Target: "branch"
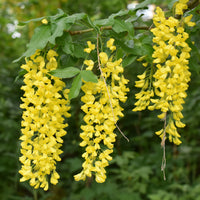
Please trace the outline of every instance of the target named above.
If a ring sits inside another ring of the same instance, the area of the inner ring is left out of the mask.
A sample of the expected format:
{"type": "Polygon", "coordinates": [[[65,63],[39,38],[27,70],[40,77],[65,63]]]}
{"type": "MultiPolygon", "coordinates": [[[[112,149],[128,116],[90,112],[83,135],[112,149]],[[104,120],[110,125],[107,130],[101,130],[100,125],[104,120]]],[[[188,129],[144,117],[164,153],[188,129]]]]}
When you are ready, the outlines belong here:
{"type": "MultiPolygon", "coordinates": [[[[94,31],[94,29],[92,28],[83,30],[71,31],[66,31],[70,33],[70,35],[73,35],[71,36],[76,35],[86,33],[94,31]]],[[[149,27],[145,26],[141,27],[134,27],[135,30],[149,30],[149,27]]],[[[104,26],[106,27],[101,27],[100,29],[101,31],[106,30],[112,30],[112,26],[104,26]]]]}

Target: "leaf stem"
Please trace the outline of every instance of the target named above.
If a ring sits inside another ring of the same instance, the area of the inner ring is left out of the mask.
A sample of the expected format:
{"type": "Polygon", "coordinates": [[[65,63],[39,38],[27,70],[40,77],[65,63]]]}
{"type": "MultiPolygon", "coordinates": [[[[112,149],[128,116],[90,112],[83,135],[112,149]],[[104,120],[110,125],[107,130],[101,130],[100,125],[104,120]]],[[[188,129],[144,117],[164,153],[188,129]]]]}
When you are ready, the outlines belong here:
{"type": "Polygon", "coordinates": [[[165,181],[166,179],[165,173],[166,163],[166,151],[165,147],[166,133],[166,124],[167,112],[165,113],[164,122],[164,126],[163,131],[164,129],[163,136],[161,143],[161,147],[163,148],[163,155],[161,167],[161,171],[163,172],[163,177],[165,181]]]}
{"type": "Polygon", "coordinates": [[[37,195],[37,190],[35,189],[33,190],[34,200],[38,200],[37,195]]]}

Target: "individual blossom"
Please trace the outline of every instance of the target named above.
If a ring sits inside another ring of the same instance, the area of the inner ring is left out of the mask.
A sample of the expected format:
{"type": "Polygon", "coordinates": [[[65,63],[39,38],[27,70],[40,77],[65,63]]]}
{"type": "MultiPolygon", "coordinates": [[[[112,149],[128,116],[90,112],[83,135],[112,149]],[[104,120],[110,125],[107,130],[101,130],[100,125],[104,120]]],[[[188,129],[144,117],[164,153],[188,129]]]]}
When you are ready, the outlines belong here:
{"type": "Polygon", "coordinates": [[[88,66],[86,69],[87,70],[92,70],[94,65],[94,64],[93,60],[86,60],[85,59],[84,64],[88,66]]]}
{"type": "Polygon", "coordinates": [[[84,119],[85,124],[81,126],[82,132],[80,136],[82,139],[80,146],[85,148],[85,151],[82,156],[85,160],[82,165],[82,171],[78,174],[74,176],[76,181],[83,180],[94,175],[96,182],[101,183],[105,182],[106,176],[106,172],[105,167],[107,167],[112,159],[111,155],[110,155],[113,151],[114,143],[116,140],[116,134],[113,132],[116,128],[116,122],[118,121],[119,117],[123,117],[123,109],[120,105],[120,102],[125,102],[127,98],[126,94],[129,90],[126,86],[128,80],[124,78],[123,74],[122,59],[114,61],[110,58],[108,56],[104,51],[99,54],[101,66],[101,68],[103,75],[99,78],[97,83],[89,82],[85,82],[81,88],[85,95],[80,99],[84,103],[81,108],[85,114],[84,119]]]}
{"type": "Polygon", "coordinates": [[[87,41],[88,47],[89,48],[85,48],[84,51],[85,52],[89,54],[91,51],[95,49],[95,45],[90,42],[92,41],[87,41]]]}
{"type": "Polygon", "coordinates": [[[64,95],[66,99],[62,98],[61,92],[65,86],[65,83],[58,78],[50,75],[49,71],[57,68],[57,63],[56,59],[57,53],[53,50],[49,50],[46,56],[44,56],[42,51],[36,51],[36,53],[29,58],[26,58],[26,63],[20,67],[28,72],[24,76],[24,81],[25,85],[21,88],[24,92],[22,99],[23,103],[19,106],[24,109],[22,117],[21,127],[22,136],[20,137],[21,143],[21,153],[20,162],[23,163],[19,172],[22,176],[21,181],[25,181],[29,180],[30,185],[36,189],[40,187],[48,191],[49,183],[49,179],[52,184],[57,184],[59,177],[60,177],[56,170],[56,162],[61,160],[60,155],[62,152],[61,148],[63,141],[62,137],[67,133],[64,129],[67,125],[64,117],[70,117],[69,108],[70,110],[68,96],[69,90],[64,90],[64,95]]]}
{"type": "Polygon", "coordinates": [[[44,20],[43,18],[41,22],[44,24],[48,24],[48,20],[44,18],[44,20]]]}
{"type": "Polygon", "coordinates": [[[183,15],[183,11],[187,9],[188,8],[187,3],[190,1],[188,0],[179,0],[175,5],[175,14],[179,15],[183,15]]]}
{"type": "Polygon", "coordinates": [[[192,22],[191,20],[193,16],[192,14],[186,17],[184,17],[184,23],[191,27],[195,26],[195,22],[192,22]]]}
{"type": "Polygon", "coordinates": [[[111,38],[107,41],[107,46],[112,52],[116,50],[116,46],[114,44],[113,46],[114,40],[115,39],[111,38]]]}

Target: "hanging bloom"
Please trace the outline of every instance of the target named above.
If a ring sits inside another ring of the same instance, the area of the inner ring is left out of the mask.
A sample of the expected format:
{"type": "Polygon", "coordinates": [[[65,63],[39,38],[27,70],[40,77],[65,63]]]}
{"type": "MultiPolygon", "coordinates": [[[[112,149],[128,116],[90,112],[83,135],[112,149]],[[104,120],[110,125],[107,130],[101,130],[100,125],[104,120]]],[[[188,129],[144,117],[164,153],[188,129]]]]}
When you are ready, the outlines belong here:
{"type": "Polygon", "coordinates": [[[28,72],[24,76],[24,81],[25,85],[21,88],[24,92],[22,99],[23,102],[20,107],[24,109],[22,117],[22,130],[21,128],[22,136],[20,137],[21,143],[21,155],[20,159],[22,166],[19,172],[22,176],[21,181],[30,180],[30,185],[36,189],[40,187],[47,191],[49,186],[48,179],[53,184],[57,184],[59,177],[58,173],[56,171],[56,162],[61,160],[60,155],[62,152],[61,147],[63,142],[62,138],[67,132],[63,129],[68,126],[64,121],[64,117],[71,117],[68,112],[70,108],[69,105],[68,96],[69,90],[65,90],[64,93],[66,100],[63,99],[60,92],[65,87],[65,83],[60,80],[59,78],[51,76],[48,72],[53,69],[57,69],[57,63],[56,59],[57,53],[50,49],[47,54],[47,64],[41,51],[38,51],[28,59],[26,59],[26,63],[20,67],[28,72]]]}
{"type": "Polygon", "coordinates": [[[80,99],[84,104],[81,108],[85,114],[84,118],[85,125],[82,125],[81,128],[83,132],[80,135],[83,141],[80,144],[80,146],[85,147],[85,151],[82,156],[85,160],[82,165],[83,169],[80,173],[74,176],[75,181],[84,180],[88,177],[95,175],[95,180],[99,183],[103,183],[106,178],[106,174],[105,167],[109,165],[109,161],[113,158],[109,155],[113,152],[113,148],[116,136],[114,132],[116,125],[115,125],[119,117],[123,117],[123,109],[118,102],[125,102],[127,98],[126,94],[129,90],[126,86],[128,80],[124,78],[123,73],[123,68],[121,64],[122,58],[116,61],[112,61],[112,58],[108,59],[108,56],[104,51],[99,54],[101,64],[101,68],[104,78],[100,77],[97,83],[85,82],[81,89],[86,94],[80,99]],[[112,82],[105,84],[104,79],[112,82]]]}
{"type": "MultiPolygon", "coordinates": [[[[158,7],[154,16],[153,21],[156,27],[151,30],[154,35],[153,42],[156,44],[152,47],[154,48],[154,52],[152,56],[154,58],[153,63],[155,63],[157,69],[153,76],[155,80],[153,83],[154,91],[157,97],[149,99],[153,105],[147,106],[151,110],[157,109],[161,110],[161,114],[157,117],[164,120],[164,117],[167,122],[165,130],[161,129],[162,130],[156,132],[156,134],[163,138],[164,130],[168,135],[169,141],[174,143],[178,145],[181,143],[180,136],[177,131],[177,127],[181,128],[185,126],[181,121],[181,119],[183,116],[181,112],[183,108],[184,99],[187,95],[185,91],[188,89],[188,83],[190,80],[190,74],[188,64],[188,59],[191,57],[189,53],[191,49],[188,45],[186,41],[189,36],[184,30],[182,22],[172,17],[166,19],[164,13],[161,8],[158,7]],[[170,115],[167,117],[168,112],[170,115]]],[[[186,5],[187,1],[180,1],[176,6],[176,14],[182,14],[183,9],[186,9],[186,5]]],[[[184,22],[189,25],[190,25],[191,16],[184,19],[184,22]]]]}

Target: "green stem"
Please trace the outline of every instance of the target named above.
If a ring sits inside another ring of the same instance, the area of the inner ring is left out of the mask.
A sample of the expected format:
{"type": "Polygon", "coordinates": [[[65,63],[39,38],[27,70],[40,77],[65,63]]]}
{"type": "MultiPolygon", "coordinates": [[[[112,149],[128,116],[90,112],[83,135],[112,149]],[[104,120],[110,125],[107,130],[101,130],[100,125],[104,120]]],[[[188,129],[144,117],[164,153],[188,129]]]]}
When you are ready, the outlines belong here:
{"type": "Polygon", "coordinates": [[[35,188],[33,191],[34,200],[38,200],[37,195],[37,190],[35,188]]]}

